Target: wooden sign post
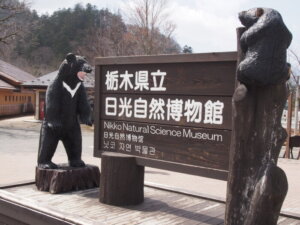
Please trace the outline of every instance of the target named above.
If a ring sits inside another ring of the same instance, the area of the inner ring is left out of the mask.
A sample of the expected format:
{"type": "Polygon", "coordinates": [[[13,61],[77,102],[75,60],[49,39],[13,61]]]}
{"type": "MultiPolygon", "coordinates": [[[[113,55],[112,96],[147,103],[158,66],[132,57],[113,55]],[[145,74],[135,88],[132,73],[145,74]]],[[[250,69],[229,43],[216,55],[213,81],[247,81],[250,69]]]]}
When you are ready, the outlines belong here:
{"type": "MultiPolygon", "coordinates": [[[[216,53],[180,55],[106,58],[97,58],[96,62],[95,149],[94,155],[102,158],[101,196],[100,201],[111,204],[133,204],[129,201],[109,200],[104,196],[115,196],[120,194],[120,198],[124,198],[123,190],[128,193],[128,188],[122,187],[122,191],[113,188],[118,186],[116,179],[124,176],[130,181],[132,177],[140,177],[141,181],[135,185],[140,188],[143,181],[143,166],[148,166],[227,180],[229,150],[231,135],[231,100],[235,86],[236,55],[235,51],[226,53],[216,53]],[[116,168],[121,165],[120,161],[134,162],[137,166],[135,172],[132,172],[134,167],[122,166],[122,169],[104,168],[112,166],[116,168]],[[126,172],[124,168],[130,168],[131,172],[126,172]],[[120,157],[117,163],[112,159],[120,157]],[[110,171],[116,171],[119,175],[114,174],[110,171]]],[[[141,202],[140,198],[133,203],[141,202]]]]}

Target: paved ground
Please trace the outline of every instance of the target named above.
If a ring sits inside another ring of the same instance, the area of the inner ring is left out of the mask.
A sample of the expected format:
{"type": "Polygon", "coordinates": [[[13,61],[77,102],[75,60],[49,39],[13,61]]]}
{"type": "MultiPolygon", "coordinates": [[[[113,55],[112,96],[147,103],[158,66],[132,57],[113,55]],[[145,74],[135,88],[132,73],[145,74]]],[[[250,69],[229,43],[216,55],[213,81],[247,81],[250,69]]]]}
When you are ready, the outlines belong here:
{"type": "MultiPolygon", "coordinates": [[[[84,225],[130,225],[134,224],[143,225],[224,225],[225,204],[182,194],[157,189],[148,187],[144,187],[144,200],[141,204],[123,207],[108,205],[99,202],[99,188],[96,188],[73,192],[66,194],[53,194],[37,191],[35,185],[25,185],[17,187],[9,188],[0,190],[0,200],[11,203],[16,202],[24,207],[36,210],[40,210],[47,213],[48,217],[44,219],[43,215],[34,214],[29,217],[21,217],[20,214],[12,219],[20,219],[29,224],[39,224],[44,221],[55,218],[61,220],[68,221],[68,224],[84,225]]],[[[300,220],[293,219],[285,217],[279,217],[277,225],[300,225],[300,220]]],[[[15,215],[13,212],[7,215],[15,215]]],[[[56,224],[53,220],[51,224],[56,224]]]]}
{"type": "MultiPolygon", "coordinates": [[[[35,123],[32,116],[0,120],[0,163],[2,169],[0,171],[0,185],[10,183],[34,179],[34,171],[36,163],[39,135],[40,123],[35,123]]],[[[152,182],[206,195],[214,196],[225,199],[226,193],[226,182],[222,181],[172,172],[150,168],[146,168],[145,178],[147,182],[152,182]]],[[[300,184],[299,180],[300,160],[286,159],[280,158],[278,165],[286,172],[289,183],[289,191],[283,206],[282,210],[295,213],[300,214],[300,184]]],[[[100,166],[100,159],[93,157],[93,129],[83,125],[83,158],[85,162],[100,166]]],[[[53,160],[56,163],[62,163],[66,162],[66,156],[62,144],[59,144],[58,148],[53,160]]]]}

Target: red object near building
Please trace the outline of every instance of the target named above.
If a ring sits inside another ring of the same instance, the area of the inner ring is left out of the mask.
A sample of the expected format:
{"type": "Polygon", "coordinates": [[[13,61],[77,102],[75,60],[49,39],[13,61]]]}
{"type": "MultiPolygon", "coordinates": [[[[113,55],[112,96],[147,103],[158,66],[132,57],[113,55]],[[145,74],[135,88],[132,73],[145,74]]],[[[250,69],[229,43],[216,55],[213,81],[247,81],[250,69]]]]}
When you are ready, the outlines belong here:
{"type": "Polygon", "coordinates": [[[43,98],[41,101],[40,99],[39,108],[39,119],[42,120],[44,119],[44,111],[45,101],[43,98]]]}

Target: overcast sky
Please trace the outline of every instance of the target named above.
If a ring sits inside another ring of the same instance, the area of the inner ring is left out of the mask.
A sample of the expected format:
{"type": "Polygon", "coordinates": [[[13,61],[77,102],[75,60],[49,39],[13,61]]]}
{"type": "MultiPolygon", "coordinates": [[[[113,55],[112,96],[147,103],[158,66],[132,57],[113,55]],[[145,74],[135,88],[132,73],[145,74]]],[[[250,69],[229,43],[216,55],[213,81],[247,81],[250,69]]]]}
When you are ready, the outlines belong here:
{"type": "MultiPolygon", "coordinates": [[[[236,27],[241,26],[237,16],[240,11],[255,7],[262,7],[273,8],[279,11],[283,18],[285,23],[293,35],[293,39],[291,49],[300,54],[300,0],[210,0],[169,0],[170,18],[177,26],[174,36],[175,39],[181,46],[188,45],[192,47],[195,53],[205,52],[236,51],[236,35],[235,31],[236,27]]],[[[124,3],[130,1],[120,0],[53,0],[49,1],[43,0],[30,0],[31,4],[31,8],[36,10],[40,14],[48,13],[50,14],[57,9],[73,7],[77,3],[96,5],[98,9],[107,8],[113,12],[118,12],[118,9],[122,14],[124,10],[124,3]]]]}

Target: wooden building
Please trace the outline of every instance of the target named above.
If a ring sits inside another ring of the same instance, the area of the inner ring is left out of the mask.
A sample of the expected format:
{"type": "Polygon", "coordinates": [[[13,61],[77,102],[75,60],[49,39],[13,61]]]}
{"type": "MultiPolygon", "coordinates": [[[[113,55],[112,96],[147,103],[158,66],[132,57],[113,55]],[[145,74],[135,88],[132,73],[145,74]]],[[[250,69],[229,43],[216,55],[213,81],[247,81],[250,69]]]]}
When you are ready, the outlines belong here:
{"type": "MultiPolygon", "coordinates": [[[[24,82],[21,86],[25,89],[33,90],[35,94],[35,119],[40,120],[44,119],[45,98],[46,92],[48,85],[50,85],[57,75],[58,74],[58,70],[41,76],[32,80],[24,82]]],[[[89,98],[91,102],[91,104],[93,103],[94,85],[94,75],[92,74],[87,74],[87,75],[84,81],[84,86],[86,87],[89,98]]]]}
{"type": "Polygon", "coordinates": [[[34,109],[34,92],[31,90],[24,90],[21,86],[22,83],[31,80],[35,78],[34,76],[10,64],[0,60],[0,117],[3,116],[16,115],[26,113],[33,113],[34,109]]]}

